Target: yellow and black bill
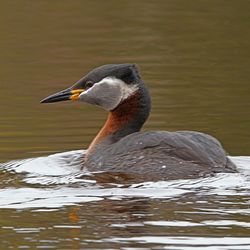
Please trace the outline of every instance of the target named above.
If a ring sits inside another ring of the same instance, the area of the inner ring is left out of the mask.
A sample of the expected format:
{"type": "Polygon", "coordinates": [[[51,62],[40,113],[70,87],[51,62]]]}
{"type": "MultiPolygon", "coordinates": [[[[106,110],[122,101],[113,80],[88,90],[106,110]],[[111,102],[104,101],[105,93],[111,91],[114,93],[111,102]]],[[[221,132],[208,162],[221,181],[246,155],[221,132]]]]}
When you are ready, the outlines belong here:
{"type": "Polygon", "coordinates": [[[64,90],[49,96],[42,100],[41,99],[41,103],[50,103],[63,101],[72,100],[78,100],[81,93],[84,92],[84,89],[73,89],[75,90],[69,89],[65,89],[67,90],[64,90]]]}

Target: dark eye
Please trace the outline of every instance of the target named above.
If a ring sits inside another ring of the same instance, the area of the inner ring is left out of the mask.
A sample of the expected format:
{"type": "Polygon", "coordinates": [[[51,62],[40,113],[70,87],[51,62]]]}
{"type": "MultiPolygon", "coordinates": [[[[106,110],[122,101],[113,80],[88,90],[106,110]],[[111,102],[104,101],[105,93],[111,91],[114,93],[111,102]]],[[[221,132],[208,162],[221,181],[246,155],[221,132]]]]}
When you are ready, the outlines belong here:
{"type": "Polygon", "coordinates": [[[94,84],[92,81],[87,81],[85,85],[86,90],[87,89],[91,88],[94,84]]]}

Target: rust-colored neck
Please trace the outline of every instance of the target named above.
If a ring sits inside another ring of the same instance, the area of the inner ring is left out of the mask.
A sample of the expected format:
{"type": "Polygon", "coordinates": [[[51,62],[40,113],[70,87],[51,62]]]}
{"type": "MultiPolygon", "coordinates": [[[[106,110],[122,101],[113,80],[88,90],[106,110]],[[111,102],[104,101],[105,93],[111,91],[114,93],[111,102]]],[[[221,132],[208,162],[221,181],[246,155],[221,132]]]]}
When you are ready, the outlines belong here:
{"type": "Polygon", "coordinates": [[[134,132],[139,131],[144,122],[141,124],[136,119],[139,115],[141,97],[138,91],[127,99],[122,102],[119,106],[110,112],[106,121],[103,127],[91,143],[88,149],[87,155],[93,152],[97,145],[98,145],[105,140],[105,144],[111,144],[117,141],[123,137],[134,132]]]}

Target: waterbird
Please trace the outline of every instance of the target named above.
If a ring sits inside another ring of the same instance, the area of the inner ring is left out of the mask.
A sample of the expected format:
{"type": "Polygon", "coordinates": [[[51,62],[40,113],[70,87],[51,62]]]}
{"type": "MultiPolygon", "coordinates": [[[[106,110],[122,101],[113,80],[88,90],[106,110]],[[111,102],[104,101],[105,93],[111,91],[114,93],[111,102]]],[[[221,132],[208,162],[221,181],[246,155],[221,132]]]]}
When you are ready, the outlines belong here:
{"type": "Polygon", "coordinates": [[[151,107],[151,100],[149,92],[140,75],[138,66],[135,64],[126,63],[124,64],[109,64],[98,67],[92,70],[83,77],[72,86],[55,94],[49,96],[41,101],[41,103],[50,103],[70,100],[83,102],[101,107],[109,112],[106,122],[102,128],[90,144],[84,157],[83,166],[90,171],[104,171],[112,173],[122,173],[133,174],[141,177],[146,180],[165,180],[183,178],[196,178],[211,175],[222,172],[237,172],[236,167],[227,156],[225,151],[218,140],[211,136],[202,132],[186,131],[177,131],[173,132],[163,131],[140,131],[149,116],[151,107]]]}

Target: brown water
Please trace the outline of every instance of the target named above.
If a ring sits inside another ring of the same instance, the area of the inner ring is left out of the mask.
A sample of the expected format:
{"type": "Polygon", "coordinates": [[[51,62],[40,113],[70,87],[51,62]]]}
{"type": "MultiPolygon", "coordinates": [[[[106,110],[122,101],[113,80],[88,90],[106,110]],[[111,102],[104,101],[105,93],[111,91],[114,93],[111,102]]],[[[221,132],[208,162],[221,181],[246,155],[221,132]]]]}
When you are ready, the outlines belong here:
{"type": "MultiPolygon", "coordinates": [[[[16,159],[32,157],[76,149],[85,149],[105,120],[106,112],[98,108],[76,103],[62,103],[51,105],[42,105],[38,102],[48,95],[71,85],[91,69],[102,64],[132,62],[139,64],[144,81],[149,87],[152,95],[153,106],[151,117],[145,126],[146,130],[194,130],[206,132],[218,138],[231,155],[250,155],[249,129],[250,125],[250,76],[249,71],[250,1],[207,0],[201,1],[169,0],[147,1],[85,1],[13,0],[0,3],[0,28],[1,32],[0,47],[0,162],[16,159]]],[[[204,193],[203,185],[189,193],[182,196],[173,195],[169,198],[164,195],[148,197],[140,193],[136,196],[119,191],[117,196],[108,199],[104,194],[93,195],[80,193],[78,198],[84,196],[84,200],[75,200],[66,204],[56,205],[56,210],[50,209],[46,202],[33,208],[23,200],[11,209],[9,205],[0,211],[0,235],[2,249],[23,247],[32,248],[85,249],[89,248],[124,249],[179,249],[199,247],[206,243],[210,250],[222,244],[220,249],[249,249],[249,186],[244,182],[239,182],[246,184],[246,188],[237,189],[237,184],[226,193],[219,193],[204,193]],[[88,195],[96,197],[93,201],[87,199],[88,195]],[[218,241],[226,236],[223,242],[218,241]]],[[[52,198],[65,197],[65,193],[73,184],[44,183],[27,181],[28,176],[3,171],[0,176],[1,188],[0,193],[7,190],[6,197],[18,197],[19,188],[27,188],[27,197],[31,189],[40,192],[48,189],[49,193],[61,188],[62,195],[57,194],[52,198]]],[[[162,189],[169,189],[172,184],[165,184],[158,189],[155,186],[152,192],[161,193],[162,189]]],[[[85,188],[79,184],[70,195],[85,188]]],[[[41,199],[40,195],[33,195],[33,201],[41,199]]],[[[108,196],[113,196],[111,190],[108,196]]]]}

